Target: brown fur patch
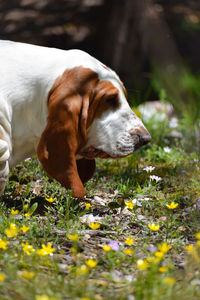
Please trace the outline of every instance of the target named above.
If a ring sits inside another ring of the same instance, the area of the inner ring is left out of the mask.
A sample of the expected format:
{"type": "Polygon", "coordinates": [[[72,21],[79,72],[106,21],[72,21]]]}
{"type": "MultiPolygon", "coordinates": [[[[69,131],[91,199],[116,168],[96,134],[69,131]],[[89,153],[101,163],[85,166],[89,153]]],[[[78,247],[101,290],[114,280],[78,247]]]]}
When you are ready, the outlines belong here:
{"type": "Polygon", "coordinates": [[[103,113],[108,110],[114,110],[118,108],[119,106],[119,93],[117,88],[113,86],[112,82],[106,81],[100,81],[96,87],[94,91],[94,95],[91,103],[89,109],[88,119],[87,123],[87,127],[89,127],[94,119],[95,118],[100,118],[103,113]]]}
{"type": "Polygon", "coordinates": [[[57,180],[67,189],[72,189],[74,197],[82,198],[85,194],[85,191],[82,182],[89,180],[92,176],[95,169],[95,165],[94,161],[89,161],[83,160],[76,163],[76,155],[81,148],[85,145],[87,141],[86,130],[95,118],[100,118],[103,112],[109,109],[115,110],[119,105],[119,98],[118,89],[112,85],[109,81],[99,81],[98,74],[90,69],[81,67],[75,67],[64,72],[61,76],[57,78],[48,95],[48,112],[47,125],[41,137],[37,151],[38,157],[47,173],[57,180]]]}

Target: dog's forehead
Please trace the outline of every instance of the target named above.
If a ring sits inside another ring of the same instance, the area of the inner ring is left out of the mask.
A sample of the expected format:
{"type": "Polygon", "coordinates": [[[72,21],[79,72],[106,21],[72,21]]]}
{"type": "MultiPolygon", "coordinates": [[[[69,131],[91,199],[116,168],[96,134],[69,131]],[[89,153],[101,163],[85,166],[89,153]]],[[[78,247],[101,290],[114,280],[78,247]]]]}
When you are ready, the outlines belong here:
{"type": "Polygon", "coordinates": [[[105,65],[97,59],[87,53],[80,50],[74,50],[73,52],[73,56],[69,63],[68,67],[71,68],[78,67],[88,69],[97,74],[99,81],[108,81],[110,82],[119,90],[120,94],[124,100],[127,98],[127,93],[125,88],[122,82],[116,72],[112,70],[112,69],[105,65]]]}
{"type": "MultiPolygon", "coordinates": [[[[108,81],[114,85],[119,91],[120,92],[120,96],[122,96],[126,98],[126,91],[123,84],[118,76],[115,71],[114,71],[110,68],[94,57],[87,53],[83,51],[75,49],[72,50],[69,50],[63,54],[66,61],[66,66],[62,65],[61,70],[59,66],[56,70],[57,77],[62,77],[66,72],[71,70],[71,71],[75,70],[78,71],[74,73],[79,76],[73,76],[71,77],[75,80],[74,83],[78,80],[78,82],[83,82],[82,79],[86,78],[87,79],[93,78],[87,75],[92,74],[93,72],[94,78],[96,73],[99,82],[100,81],[108,81]]],[[[88,81],[85,81],[86,85],[88,81]]],[[[66,80],[69,80],[69,76],[68,79],[66,80]]]]}
{"type": "Polygon", "coordinates": [[[111,69],[102,64],[102,67],[98,73],[99,80],[102,81],[106,81],[112,84],[118,90],[120,98],[120,101],[125,103],[127,99],[127,92],[125,87],[123,83],[120,79],[118,75],[111,69]],[[102,73],[102,69],[103,67],[103,71],[102,73]]]}

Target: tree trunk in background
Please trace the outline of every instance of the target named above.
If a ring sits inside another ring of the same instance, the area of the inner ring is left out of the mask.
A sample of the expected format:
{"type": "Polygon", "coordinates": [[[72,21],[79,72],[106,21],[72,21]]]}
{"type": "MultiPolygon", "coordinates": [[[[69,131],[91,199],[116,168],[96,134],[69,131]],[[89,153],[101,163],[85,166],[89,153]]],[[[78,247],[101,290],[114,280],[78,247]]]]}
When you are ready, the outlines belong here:
{"type": "Polygon", "coordinates": [[[101,57],[102,60],[118,72],[125,82],[128,88],[134,87],[143,88],[145,84],[145,79],[148,80],[150,67],[152,65],[166,71],[172,72],[181,66],[179,55],[169,29],[164,19],[161,6],[154,4],[149,0],[117,0],[118,6],[115,0],[106,1],[104,10],[105,16],[104,23],[99,24],[100,28],[96,32],[101,32],[99,40],[102,41],[100,48],[102,52],[101,57]]]}
{"type": "MultiPolygon", "coordinates": [[[[146,60],[150,64],[151,72],[156,74],[156,80],[166,91],[169,99],[178,111],[184,111],[193,110],[195,106],[196,100],[192,98],[188,89],[182,83],[185,73],[184,67],[171,32],[164,18],[162,6],[155,4],[150,0],[121,0],[121,5],[114,8],[110,15],[111,19],[109,31],[105,38],[105,45],[109,46],[109,40],[113,48],[109,47],[105,53],[109,56],[107,60],[111,62],[111,66],[121,74],[121,76],[125,81],[127,86],[133,86],[142,90],[140,83],[144,84],[144,64],[146,60]],[[113,49],[115,52],[109,52],[109,49],[113,49]]],[[[139,98],[139,103],[143,100],[139,98]]]]}
{"type": "Polygon", "coordinates": [[[127,86],[131,87],[133,83],[138,81],[139,76],[137,75],[141,74],[141,67],[144,61],[142,52],[140,49],[140,37],[138,34],[137,21],[136,23],[135,15],[137,15],[136,8],[136,3],[141,1],[139,0],[118,0],[116,5],[116,0],[109,0],[105,2],[104,13],[105,17],[104,19],[104,23],[99,24],[100,28],[96,31],[100,33],[99,41],[102,41],[102,59],[105,63],[109,65],[120,74],[121,78],[123,79],[127,86]]]}

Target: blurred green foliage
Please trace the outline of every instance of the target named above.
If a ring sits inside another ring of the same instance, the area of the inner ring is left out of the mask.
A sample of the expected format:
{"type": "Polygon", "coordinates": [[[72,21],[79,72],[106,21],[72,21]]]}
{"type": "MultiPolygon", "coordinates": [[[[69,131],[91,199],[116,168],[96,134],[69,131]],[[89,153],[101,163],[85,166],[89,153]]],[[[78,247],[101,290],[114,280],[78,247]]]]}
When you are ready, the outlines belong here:
{"type": "Polygon", "coordinates": [[[183,71],[182,73],[170,76],[167,72],[165,74],[155,71],[152,82],[153,88],[158,92],[160,100],[170,102],[173,106],[176,112],[183,118],[183,122],[187,126],[199,126],[200,118],[200,74],[195,75],[188,71],[183,71]]]}

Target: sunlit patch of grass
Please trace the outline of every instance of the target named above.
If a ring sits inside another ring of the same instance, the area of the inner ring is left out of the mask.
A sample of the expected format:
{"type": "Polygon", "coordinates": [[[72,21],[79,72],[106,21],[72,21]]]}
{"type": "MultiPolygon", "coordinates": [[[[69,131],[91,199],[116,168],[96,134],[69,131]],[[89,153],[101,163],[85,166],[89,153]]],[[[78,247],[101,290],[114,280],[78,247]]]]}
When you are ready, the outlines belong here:
{"type": "Polygon", "coordinates": [[[35,158],[25,161],[12,170],[8,184],[0,205],[0,279],[1,299],[55,299],[79,299],[129,299],[176,300],[200,299],[200,270],[199,266],[200,254],[199,222],[200,212],[200,163],[197,153],[190,153],[181,147],[180,141],[170,141],[168,137],[168,129],[162,133],[164,140],[160,139],[158,145],[148,145],[131,156],[120,160],[97,160],[97,174],[86,184],[87,198],[82,201],[75,199],[41,169],[35,158]],[[104,200],[103,205],[95,199],[95,195],[104,200]],[[84,217],[92,217],[91,221],[84,221],[84,217]]]}

